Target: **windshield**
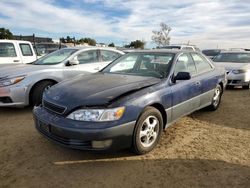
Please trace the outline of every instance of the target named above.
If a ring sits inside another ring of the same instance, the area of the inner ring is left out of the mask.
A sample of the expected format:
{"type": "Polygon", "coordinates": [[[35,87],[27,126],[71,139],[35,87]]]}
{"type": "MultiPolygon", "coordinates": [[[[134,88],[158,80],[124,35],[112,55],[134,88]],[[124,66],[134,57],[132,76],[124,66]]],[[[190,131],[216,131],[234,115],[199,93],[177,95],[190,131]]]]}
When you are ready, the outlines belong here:
{"type": "Polygon", "coordinates": [[[128,75],[145,76],[151,77],[162,78],[166,77],[168,73],[169,67],[174,58],[175,54],[173,53],[145,53],[135,52],[133,53],[129,53],[123,56],[116,60],[104,69],[102,71],[103,73],[124,74],[128,75]]]}
{"type": "Polygon", "coordinates": [[[216,56],[222,51],[220,50],[204,50],[201,52],[207,56],[216,56]]]}
{"type": "Polygon", "coordinates": [[[241,63],[250,63],[250,53],[222,53],[220,54],[215,57],[214,57],[213,61],[216,62],[224,62],[241,63]]]}
{"type": "Polygon", "coordinates": [[[53,65],[61,63],[63,61],[69,57],[78,50],[76,49],[60,49],[41,58],[34,63],[36,65],[53,65]]]}

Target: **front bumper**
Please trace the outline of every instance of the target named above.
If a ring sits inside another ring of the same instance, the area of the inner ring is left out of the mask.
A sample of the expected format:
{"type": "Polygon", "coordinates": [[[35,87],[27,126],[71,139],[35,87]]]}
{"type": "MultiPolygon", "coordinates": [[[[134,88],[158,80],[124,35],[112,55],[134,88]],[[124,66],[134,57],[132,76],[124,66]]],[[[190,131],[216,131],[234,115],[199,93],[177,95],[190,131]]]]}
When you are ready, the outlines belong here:
{"type": "Polygon", "coordinates": [[[27,89],[29,89],[25,86],[19,85],[13,85],[5,87],[0,87],[0,107],[21,107],[26,106],[29,104],[27,98],[27,89]]]}
{"type": "Polygon", "coordinates": [[[132,143],[132,137],[135,125],[135,121],[126,123],[121,125],[117,125],[112,127],[105,128],[105,123],[98,123],[100,128],[94,128],[92,129],[88,127],[92,122],[80,122],[68,119],[64,117],[49,113],[48,111],[41,107],[35,107],[33,111],[35,124],[38,131],[47,138],[52,141],[60,145],[67,147],[76,149],[89,150],[115,150],[129,148],[132,143]],[[103,143],[108,143],[108,145],[104,144],[103,147],[97,146],[93,143],[103,143]],[[84,126],[88,123],[88,126],[84,126]]]}
{"type": "Polygon", "coordinates": [[[227,75],[227,81],[228,79],[227,85],[230,86],[248,86],[250,82],[250,80],[249,75],[245,74],[235,74],[231,72],[227,75]]]}

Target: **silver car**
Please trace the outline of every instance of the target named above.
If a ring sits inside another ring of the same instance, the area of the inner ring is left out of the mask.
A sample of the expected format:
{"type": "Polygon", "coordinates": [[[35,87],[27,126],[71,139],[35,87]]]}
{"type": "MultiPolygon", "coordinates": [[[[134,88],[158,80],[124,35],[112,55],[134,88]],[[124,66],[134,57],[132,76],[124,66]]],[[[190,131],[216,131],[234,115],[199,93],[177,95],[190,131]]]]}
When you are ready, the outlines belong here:
{"type": "Polygon", "coordinates": [[[250,81],[250,52],[244,51],[224,51],[226,52],[222,52],[213,59],[214,63],[216,66],[225,68],[227,75],[228,84],[227,85],[228,88],[231,88],[235,86],[242,86],[243,89],[249,89],[250,81]]]}
{"type": "Polygon", "coordinates": [[[92,73],[97,72],[106,66],[112,61],[125,53],[111,48],[85,47],[75,47],[73,48],[66,48],[58,50],[48,55],[43,57],[32,64],[21,65],[1,66],[0,64],[0,107],[21,107],[29,105],[37,105],[41,103],[42,94],[45,89],[57,83],[75,76],[79,74],[88,74],[92,73]]]}

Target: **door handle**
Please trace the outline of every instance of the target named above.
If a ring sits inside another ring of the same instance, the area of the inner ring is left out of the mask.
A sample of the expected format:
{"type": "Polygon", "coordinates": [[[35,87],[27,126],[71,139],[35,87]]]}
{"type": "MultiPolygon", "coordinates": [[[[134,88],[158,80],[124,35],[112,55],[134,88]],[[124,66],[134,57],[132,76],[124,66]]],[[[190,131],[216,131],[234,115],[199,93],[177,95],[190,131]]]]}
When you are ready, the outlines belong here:
{"type": "Polygon", "coordinates": [[[198,81],[194,84],[197,86],[201,85],[201,83],[202,82],[198,81]]]}
{"type": "Polygon", "coordinates": [[[95,68],[93,69],[95,70],[99,70],[101,68],[97,67],[95,68]]]}
{"type": "Polygon", "coordinates": [[[13,60],[13,62],[19,62],[21,60],[13,60]]]}

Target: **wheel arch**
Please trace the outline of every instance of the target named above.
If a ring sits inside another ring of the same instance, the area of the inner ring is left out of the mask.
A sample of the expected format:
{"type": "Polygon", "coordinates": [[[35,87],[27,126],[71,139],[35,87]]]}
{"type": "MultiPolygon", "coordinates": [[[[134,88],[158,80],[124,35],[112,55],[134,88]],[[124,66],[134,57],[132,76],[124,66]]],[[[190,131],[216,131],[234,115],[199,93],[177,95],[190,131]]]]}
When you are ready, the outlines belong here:
{"type": "Polygon", "coordinates": [[[163,119],[163,127],[165,130],[165,127],[167,123],[167,116],[166,111],[162,104],[158,103],[154,103],[149,105],[149,106],[153,107],[160,111],[161,114],[163,119]]]}
{"type": "Polygon", "coordinates": [[[220,87],[221,85],[222,93],[224,92],[224,86],[223,82],[219,82],[220,87]]]}
{"type": "Polygon", "coordinates": [[[33,92],[36,86],[37,86],[41,83],[47,81],[54,82],[52,83],[56,84],[59,82],[53,79],[43,79],[41,80],[40,80],[34,83],[31,88],[29,92],[29,96],[28,94],[29,98],[28,96],[29,102],[29,106],[32,102],[32,100],[33,92]]]}

